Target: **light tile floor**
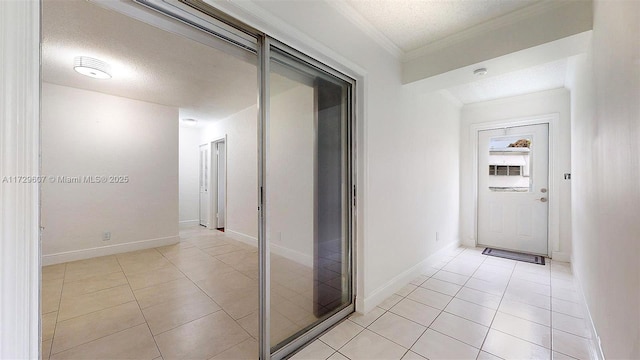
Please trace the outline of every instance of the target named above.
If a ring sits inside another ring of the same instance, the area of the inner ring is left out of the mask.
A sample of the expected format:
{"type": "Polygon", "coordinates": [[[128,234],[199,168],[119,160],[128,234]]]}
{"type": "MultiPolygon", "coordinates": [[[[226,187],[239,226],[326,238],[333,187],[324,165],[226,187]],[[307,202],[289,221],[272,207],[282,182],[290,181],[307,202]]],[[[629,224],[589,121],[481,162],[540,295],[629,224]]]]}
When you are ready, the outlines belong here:
{"type": "MultiPolygon", "coordinates": [[[[257,254],[255,248],[232,239],[219,232],[196,228],[181,231],[182,243],[171,246],[43,267],[42,308],[43,358],[62,359],[257,359],[257,254]]],[[[545,267],[483,256],[478,249],[459,248],[366,315],[354,314],[295,355],[294,359],[454,359],[590,358],[588,333],[583,317],[568,265],[551,262],[545,267]]],[[[312,272],[308,267],[273,256],[274,286],[273,333],[284,338],[313,321],[312,272]]],[[[327,267],[337,265],[327,261],[327,267]]]]}
{"type": "Polygon", "coordinates": [[[229,238],[221,232],[195,227],[180,232],[182,241],[175,245],[43,267],[42,294],[43,358],[58,359],[255,359],[257,353],[256,324],[250,319],[258,307],[257,282],[257,253],[255,248],[229,238]]]}
{"type": "MultiPolygon", "coordinates": [[[[258,317],[258,256],[256,247],[235,240],[218,231],[192,227],[180,230],[180,244],[43,267],[42,291],[43,358],[60,359],[252,359],[257,357],[258,317]]],[[[323,257],[319,259],[318,283],[322,290],[321,296],[314,297],[314,270],[310,267],[271,253],[272,306],[271,315],[271,332],[274,343],[284,340],[317,320],[315,314],[330,309],[342,300],[341,287],[341,250],[332,251],[335,244],[327,243],[323,249],[323,257]]]]}
{"type": "Polygon", "coordinates": [[[542,266],[481,255],[482,249],[458,248],[366,315],[354,314],[324,334],[292,357],[292,359],[349,359],[353,360],[434,359],[591,359],[589,332],[582,314],[582,305],[573,283],[573,278],[568,264],[547,260],[547,265],[542,266]]]}

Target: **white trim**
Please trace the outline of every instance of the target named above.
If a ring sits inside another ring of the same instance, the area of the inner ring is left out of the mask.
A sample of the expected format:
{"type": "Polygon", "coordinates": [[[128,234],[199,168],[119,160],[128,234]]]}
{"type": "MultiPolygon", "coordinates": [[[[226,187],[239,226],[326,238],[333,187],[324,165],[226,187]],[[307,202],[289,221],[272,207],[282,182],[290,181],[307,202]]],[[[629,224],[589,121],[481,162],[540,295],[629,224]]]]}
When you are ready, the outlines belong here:
{"type": "Polygon", "coordinates": [[[365,314],[374,309],[374,308],[403,287],[408,284],[423,272],[423,270],[436,263],[443,257],[449,253],[452,249],[460,246],[459,241],[454,241],[437,251],[417,264],[406,270],[385,283],[385,284],[374,290],[363,301],[362,308],[358,308],[357,311],[365,314]]]}
{"type": "Polygon", "coordinates": [[[213,159],[211,145],[208,143],[198,145],[198,167],[199,183],[198,192],[199,196],[198,203],[198,211],[199,213],[198,224],[206,228],[210,229],[212,228],[211,215],[212,211],[211,207],[212,203],[211,178],[213,159]],[[209,171],[206,175],[207,181],[206,188],[208,197],[207,210],[208,212],[205,224],[202,223],[203,217],[203,209],[202,205],[203,201],[203,188],[202,184],[203,176],[203,148],[208,149],[208,159],[209,163],[207,167],[209,171]]]}
{"type": "MultiPolygon", "coordinates": [[[[40,351],[40,297],[39,188],[38,183],[0,183],[0,252],[0,359],[38,359],[40,351]]],[[[0,180],[5,176],[39,176],[40,46],[40,1],[0,1],[0,95],[0,180]]]]}
{"type": "Polygon", "coordinates": [[[190,226],[199,225],[199,221],[198,219],[194,219],[192,220],[187,220],[179,221],[179,226],[186,227],[190,226]]]}
{"type": "Polygon", "coordinates": [[[44,266],[74,261],[87,259],[104,256],[147,249],[175,244],[180,242],[180,236],[171,236],[169,237],[158,238],[111,245],[70,251],[53,254],[45,255],[42,256],[42,265],[44,266]]]}
{"type": "Polygon", "coordinates": [[[560,262],[564,262],[568,263],[571,262],[571,254],[567,252],[556,251],[552,251],[552,259],[555,261],[560,262]]]}
{"type": "Polygon", "coordinates": [[[584,293],[579,274],[576,273],[576,269],[573,265],[573,261],[571,261],[571,267],[573,275],[573,280],[577,290],[578,294],[581,298],[582,306],[582,312],[587,323],[591,337],[590,342],[590,359],[604,360],[605,359],[603,351],[601,344],[601,340],[597,333],[595,325],[589,309],[586,297],[584,293]]]}
{"type": "Polygon", "coordinates": [[[229,229],[225,229],[225,230],[224,234],[235,240],[242,242],[248,245],[256,247],[258,246],[258,242],[257,238],[252,236],[229,229]]]}
{"type": "Polygon", "coordinates": [[[557,155],[559,147],[559,113],[548,114],[526,117],[471,124],[470,127],[470,146],[472,154],[472,167],[471,182],[472,180],[474,246],[478,246],[478,223],[477,219],[478,215],[478,132],[484,130],[500,129],[507,126],[510,127],[543,124],[549,124],[549,170],[548,174],[549,182],[549,207],[548,211],[547,256],[552,257],[554,251],[558,251],[560,242],[559,235],[560,228],[559,219],[559,184],[555,179],[555,174],[554,170],[558,165],[557,155]]]}
{"type": "MultiPolygon", "coordinates": [[[[313,268],[313,256],[272,243],[271,242],[270,248],[273,253],[281,256],[297,263],[308,267],[313,268]]],[[[238,232],[233,230],[225,229],[225,234],[231,238],[257,248],[258,244],[257,238],[238,232]]]]}
{"type": "Polygon", "coordinates": [[[297,263],[308,267],[313,268],[314,263],[312,255],[305,254],[303,253],[277,244],[271,243],[270,248],[273,253],[293,261],[297,263]]]}
{"type": "MultiPolygon", "coordinates": [[[[209,207],[210,211],[209,228],[213,230],[217,229],[218,223],[217,215],[218,211],[218,203],[217,199],[218,193],[218,159],[217,152],[215,158],[213,152],[217,143],[225,143],[225,156],[224,160],[225,164],[225,169],[228,169],[227,155],[228,151],[227,134],[225,133],[224,135],[213,140],[209,143],[210,153],[210,171],[209,175],[210,183],[210,202],[209,207]]],[[[224,206],[225,222],[226,227],[227,201],[227,174],[225,170],[225,202],[224,206]]]]}
{"type": "Polygon", "coordinates": [[[399,59],[405,56],[405,52],[385,35],[366,19],[357,11],[347,3],[342,1],[325,1],[332,7],[353,24],[361,30],[385,50],[393,56],[399,59]]]}

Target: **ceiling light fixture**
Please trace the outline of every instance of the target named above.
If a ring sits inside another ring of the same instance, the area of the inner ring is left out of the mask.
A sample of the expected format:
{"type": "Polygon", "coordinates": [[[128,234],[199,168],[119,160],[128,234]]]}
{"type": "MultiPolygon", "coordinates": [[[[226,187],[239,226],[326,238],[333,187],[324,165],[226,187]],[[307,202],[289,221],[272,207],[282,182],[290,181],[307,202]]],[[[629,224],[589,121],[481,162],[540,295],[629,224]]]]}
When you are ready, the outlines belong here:
{"type": "Polygon", "coordinates": [[[487,72],[488,72],[486,68],[480,68],[473,71],[474,75],[478,76],[482,76],[487,74],[487,72]]]}
{"type": "Polygon", "coordinates": [[[74,58],[74,70],[79,73],[83,75],[98,79],[108,79],[112,77],[110,73],[110,68],[109,64],[97,59],[89,57],[82,56],[78,56],[74,58]]]}

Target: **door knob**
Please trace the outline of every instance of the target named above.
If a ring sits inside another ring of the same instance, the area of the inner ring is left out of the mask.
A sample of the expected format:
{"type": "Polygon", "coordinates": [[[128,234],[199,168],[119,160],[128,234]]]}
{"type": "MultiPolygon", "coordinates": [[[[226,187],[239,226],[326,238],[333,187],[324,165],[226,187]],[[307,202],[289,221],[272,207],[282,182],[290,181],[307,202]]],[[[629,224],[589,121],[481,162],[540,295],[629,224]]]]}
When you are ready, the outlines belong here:
{"type": "Polygon", "coordinates": [[[546,197],[542,197],[538,199],[534,199],[537,200],[538,200],[544,203],[545,202],[549,201],[548,200],[546,197]]]}

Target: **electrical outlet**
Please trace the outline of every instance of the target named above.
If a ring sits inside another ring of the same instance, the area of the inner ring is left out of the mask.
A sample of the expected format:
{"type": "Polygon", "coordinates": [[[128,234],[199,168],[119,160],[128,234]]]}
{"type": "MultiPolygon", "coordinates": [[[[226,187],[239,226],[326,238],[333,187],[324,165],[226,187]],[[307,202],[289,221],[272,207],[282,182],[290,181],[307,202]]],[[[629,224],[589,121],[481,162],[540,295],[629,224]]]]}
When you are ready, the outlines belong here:
{"type": "Polygon", "coordinates": [[[439,232],[436,232],[436,236],[435,239],[437,243],[439,240],[439,232]]]}
{"type": "Polygon", "coordinates": [[[104,232],[102,238],[103,241],[107,241],[111,240],[111,233],[107,231],[108,232],[104,232]]]}

